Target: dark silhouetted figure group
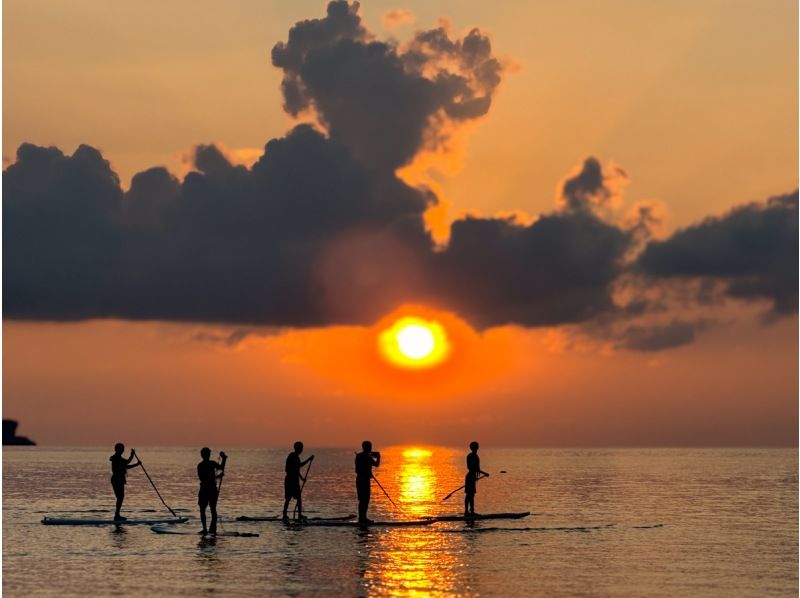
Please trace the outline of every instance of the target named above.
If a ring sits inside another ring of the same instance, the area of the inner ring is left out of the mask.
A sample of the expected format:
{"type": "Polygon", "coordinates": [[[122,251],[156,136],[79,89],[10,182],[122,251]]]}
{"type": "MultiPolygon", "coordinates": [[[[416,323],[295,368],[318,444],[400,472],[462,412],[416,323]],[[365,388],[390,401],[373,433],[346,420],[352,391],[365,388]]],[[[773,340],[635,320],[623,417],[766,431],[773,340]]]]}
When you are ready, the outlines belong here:
{"type": "MultiPolygon", "coordinates": [[[[224,452],[220,452],[220,462],[210,460],[211,450],[205,446],[200,452],[202,460],[197,466],[197,475],[200,483],[198,499],[202,529],[199,533],[204,535],[217,533],[217,504],[219,493],[217,482],[223,479],[227,456],[224,452]],[[211,510],[211,523],[207,527],[206,508],[211,510]]],[[[361,452],[355,455],[356,490],[358,505],[358,524],[374,523],[367,515],[371,494],[372,469],[381,465],[381,454],[373,449],[371,441],[363,441],[361,452]]],[[[287,512],[291,499],[295,500],[299,520],[307,519],[302,515],[302,489],[307,477],[301,474],[302,467],[314,461],[314,454],[304,461],[300,459],[305,445],[299,441],[294,443],[293,451],[287,456],[285,466],[283,520],[289,521],[287,512]]],[[[116,497],[115,521],[125,521],[120,512],[123,503],[127,470],[141,465],[134,448],[127,459],[122,456],[125,448],[121,442],[115,445],[115,453],[110,458],[112,469],[111,483],[116,497]],[[138,462],[130,464],[135,457],[138,462]]],[[[464,488],[465,494],[464,513],[466,517],[475,515],[474,504],[478,478],[490,476],[480,466],[480,459],[478,455],[479,443],[474,441],[469,444],[471,452],[466,456],[467,471],[464,488]]]]}

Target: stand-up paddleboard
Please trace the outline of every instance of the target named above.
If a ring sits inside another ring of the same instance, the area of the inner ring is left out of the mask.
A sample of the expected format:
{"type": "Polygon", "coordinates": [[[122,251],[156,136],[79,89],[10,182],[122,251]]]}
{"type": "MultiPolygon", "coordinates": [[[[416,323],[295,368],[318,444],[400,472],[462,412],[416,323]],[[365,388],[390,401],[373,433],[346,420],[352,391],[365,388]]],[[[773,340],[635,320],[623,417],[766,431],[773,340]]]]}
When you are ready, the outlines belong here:
{"type": "Polygon", "coordinates": [[[44,517],[40,523],[47,525],[87,525],[91,526],[110,525],[153,525],[158,524],[163,525],[178,524],[185,523],[189,519],[186,517],[162,519],[128,519],[120,521],[116,521],[110,518],[102,519],[70,518],[58,518],[44,517]]]}
{"type": "Polygon", "coordinates": [[[439,522],[454,521],[472,521],[498,519],[518,519],[526,517],[530,515],[530,512],[520,512],[516,513],[500,513],[476,514],[468,516],[460,515],[450,515],[429,517],[433,521],[439,522]]]}
{"type": "Polygon", "coordinates": [[[429,519],[422,520],[390,521],[375,521],[368,523],[362,523],[350,520],[344,521],[336,521],[310,520],[300,523],[296,523],[297,525],[306,526],[335,527],[333,526],[354,527],[401,527],[424,526],[434,523],[436,521],[429,519]]]}
{"type": "MultiPolygon", "coordinates": [[[[282,522],[283,520],[282,516],[265,516],[261,517],[257,516],[253,517],[247,516],[238,516],[235,521],[246,522],[282,522]]],[[[309,517],[304,521],[347,521],[355,519],[356,515],[347,515],[349,516],[327,517],[309,517]]],[[[302,521],[290,519],[288,523],[302,523],[302,521]]]]}
{"type": "MultiPolygon", "coordinates": [[[[158,525],[153,525],[150,529],[157,534],[174,535],[191,535],[197,537],[202,537],[202,534],[186,530],[178,530],[178,529],[162,527],[158,525]]],[[[217,531],[217,534],[208,534],[204,537],[258,537],[259,533],[232,531],[217,531]]]]}

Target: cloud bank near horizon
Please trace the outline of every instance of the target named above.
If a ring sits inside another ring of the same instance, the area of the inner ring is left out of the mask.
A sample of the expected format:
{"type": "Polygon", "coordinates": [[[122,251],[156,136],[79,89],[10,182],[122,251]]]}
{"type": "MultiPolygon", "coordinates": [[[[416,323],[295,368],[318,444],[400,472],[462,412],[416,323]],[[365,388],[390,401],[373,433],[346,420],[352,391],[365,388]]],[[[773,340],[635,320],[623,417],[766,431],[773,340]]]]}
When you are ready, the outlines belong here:
{"type": "Polygon", "coordinates": [[[797,313],[798,191],[740,208],[656,240],[652,235],[661,218],[654,204],[641,204],[626,220],[614,216],[627,175],[622,168],[589,158],[563,183],[556,207],[527,225],[508,217],[462,217],[451,223],[449,242],[439,248],[426,228],[424,213],[439,201],[433,189],[407,184],[396,173],[422,153],[446,148],[453,131],[486,115],[503,76],[502,63],[494,56],[489,38],[475,28],[459,38],[443,26],[417,33],[404,45],[379,40],[363,25],[356,3],[333,1],[324,18],[301,21],[272,49],[272,64],[283,72],[284,109],[292,116],[309,116],[317,125],[299,124],[283,137],[267,141],[262,157],[250,168],[234,165],[215,144],[194,149],[194,170],[181,181],[160,166],[137,173],[126,191],[103,154],[84,144],[69,156],[57,149],[23,144],[3,175],[4,311],[5,318],[60,321],[109,318],[302,327],[372,323],[402,303],[425,303],[457,313],[478,329],[508,324],[528,327],[615,321],[619,324],[618,347],[650,352],[688,343],[709,323],[662,316],[670,307],[642,295],[620,301],[618,287],[633,278],[643,285],[691,285],[696,305],[727,299],[765,302],[776,317],[797,313]]]}

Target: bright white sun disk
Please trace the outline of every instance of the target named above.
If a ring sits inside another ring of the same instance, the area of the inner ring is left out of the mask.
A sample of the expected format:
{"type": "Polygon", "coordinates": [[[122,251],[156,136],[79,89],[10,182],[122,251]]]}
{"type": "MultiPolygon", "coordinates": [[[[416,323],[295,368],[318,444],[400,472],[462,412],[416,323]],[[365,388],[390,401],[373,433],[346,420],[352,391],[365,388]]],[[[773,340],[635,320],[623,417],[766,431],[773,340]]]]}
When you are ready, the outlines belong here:
{"type": "Polygon", "coordinates": [[[435,347],[435,341],[434,336],[430,329],[424,326],[415,324],[410,324],[401,329],[397,334],[397,341],[400,351],[406,356],[412,359],[423,359],[432,353],[435,347]]]}

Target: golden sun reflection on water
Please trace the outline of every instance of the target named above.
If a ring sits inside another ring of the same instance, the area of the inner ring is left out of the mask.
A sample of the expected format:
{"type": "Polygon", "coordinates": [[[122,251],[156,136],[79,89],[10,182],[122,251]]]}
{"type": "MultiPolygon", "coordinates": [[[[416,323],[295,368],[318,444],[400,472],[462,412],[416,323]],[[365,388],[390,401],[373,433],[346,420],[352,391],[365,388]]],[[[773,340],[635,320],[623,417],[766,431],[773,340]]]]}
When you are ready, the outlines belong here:
{"type": "MultiPolygon", "coordinates": [[[[456,534],[443,534],[430,527],[391,528],[370,538],[376,542],[373,554],[375,558],[365,576],[367,587],[379,594],[422,596],[447,594],[456,590],[458,574],[462,564],[454,545],[464,540],[456,534]]],[[[454,464],[454,452],[446,448],[413,446],[390,449],[384,452],[384,460],[381,466],[387,490],[397,503],[404,518],[416,519],[454,510],[452,504],[448,510],[440,500],[453,488],[449,487],[463,475],[454,464]]]]}

